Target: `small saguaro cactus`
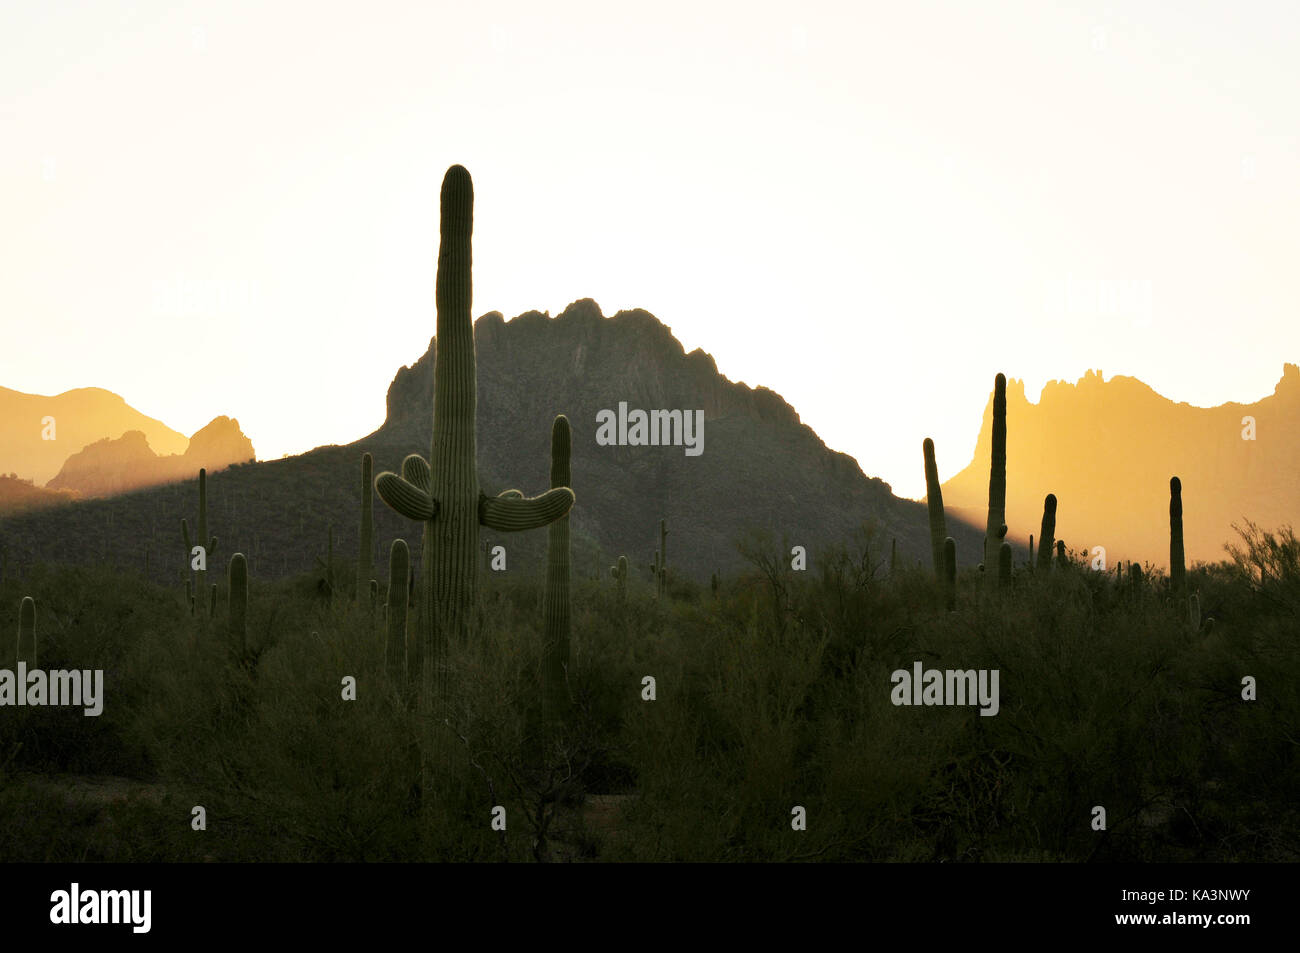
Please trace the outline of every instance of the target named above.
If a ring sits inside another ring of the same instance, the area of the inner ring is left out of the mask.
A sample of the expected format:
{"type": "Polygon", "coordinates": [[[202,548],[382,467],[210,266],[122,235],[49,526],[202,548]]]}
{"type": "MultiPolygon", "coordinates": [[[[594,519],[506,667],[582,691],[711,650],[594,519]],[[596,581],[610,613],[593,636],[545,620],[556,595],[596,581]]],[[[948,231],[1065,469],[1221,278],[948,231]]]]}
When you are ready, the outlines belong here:
{"type": "Polygon", "coordinates": [[[999,547],[998,580],[999,588],[1009,588],[1011,584],[1012,572],[1012,545],[1004,540],[999,547]]]}
{"type": "MultiPolygon", "coordinates": [[[[476,451],[477,382],[472,309],[471,240],[473,225],[473,182],[464,167],[455,164],[445,174],[440,195],[440,235],[435,294],[437,315],[431,455],[430,461],[415,453],[404,458],[401,475],[384,472],[375,478],[375,489],[387,505],[405,517],[424,523],[421,563],[420,616],[410,675],[419,679],[418,710],[425,722],[441,726],[447,693],[443,646],[449,636],[467,642],[476,606],[477,558],[480,525],[503,533],[542,528],[568,513],[574,502],[573,490],[559,486],[532,500],[513,496],[487,497],[480,487],[476,451]]],[[[434,740],[422,749],[422,788],[429,795],[433,772],[447,741],[436,726],[434,740]]]]}
{"type": "Polygon", "coordinates": [[[356,582],[356,597],[359,604],[371,581],[373,557],[373,459],[371,454],[367,452],[362,455],[360,532],[359,553],[356,582]]]}
{"type": "Polygon", "coordinates": [[[616,565],[610,566],[610,575],[615,581],[620,600],[625,597],[628,571],[628,561],[626,555],[621,555],[616,565]]]}
{"type": "Polygon", "coordinates": [[[1183,533],[1183,513],[1180,478],[1175,476],[1170,479],[1170,501],[1169,508],[1170,530],[1170,586],[1175,596],[1181,596],[1185,590],[1186,578],[1183,533]]]}
{"type": "Polygon", "coordinates": [[[1064,542],[1059,539],[1056,543],[1056,551],[1058,568],[1067,568],[1069,563],[1064,542]]]}
{"type": "Polygon", "coordinates": [[[944,551],[943,578],[946,601],[947,611],[956,611],[956,563],[955,540],[951,537],[946,537],[944,541],[944,551]]]}
{"type": "Polygon", "coordinates": [[[1189,622],[1192,632],[1199,632],[1201,627],[1201,613],[1199,595],[1198,593],[1194,593],[1189,596],[1188,602],[1189,608],[1189,622]]]}
{"type": "Polygon", "coordinates": [[[659,578],[659,591],[661,595],[666,594],[667,588],[667,570],[666,547],[666,537],[668,533],[666,526],[666,519],[660,519],[660,535],[661,545],[659,551],[659,564],[658,568],[659,578]]]}
{"type": "Polygon", "coordinates": [[[237,552],[231,556],[228,572],[229,594],[229,629],[232,646],[241,656],[245,653],[247,646],[248,567],[245,555],[237,552]]]}
{"type": "Polygon", "coordinates": [[[661,595],[661,586],[660,584],[662,576],[661,569],[661,556],[659,550],[655,550],[654,557],[649,567],[655,584],[656,599],[661,595]]]}
{"type": "Polygon", "coordinates": [[[406,662],[409,559],[409,552],[405,539],[394,539],[390,547],[389,570],[385,623],[386,627],[385,651],[386,667],[391,685],[400,686],[404,683],[406,662]]]}
{"type": "Polygon", "coordinates": [[[1050,493],[1045,496],[1043,514],[1041,523],[1039,544],[1038,569],[1046,571],[1051,569],[1051,559],[1054,546],[1054,538],[1056,522],[1057,500],[1054,494],[1050,493]]]}
{"type": "MultiPolygon", "coordinates": [[[[551,725],[560,719],[567,705],[566,678],[570,660],[570,547],[569,518],[567,514],[549,523],[548,534],[546,586],[544,598],[543,703],[546,707],[544,721],[551,725]]],[[[552,431],[550,481],[552,489],[568,487],[571,480],[570,456],[571,434],[568,418],[561,414],[554,419],[552,431]]]]}
{"type": "Polygon", "coordinates": [[[936,576],[942,576],[944,569],[944,543],[946,536],[945,516],[940,482],[938,476],[933,439],[926,437],[923,442],[924,467],[927,490],[927,503],[932,551],[933,566],[936,576]]]}
{"type": "MultiPolygon", "coordinates": [[[[37,667],[37,648],[35,628],[35,604],[33,598],[29,596],[24,596],[21,601],[20,606],[16,658],[16,662],[25,662],[30,670],[37,667]]],[[[25,685],[18,690],[25,691],[25,685]]]]}
{"type": "MultiPolygon", "coordinates": [[[[983,562],[986,567],[992,566],[1005,531],[1006,473],[1006,440],[1007,436],[1006,413],[1006,377],[999,372],[996,376],[992,412],[992,437],[988,512],[983,562]]],[[[986,576],[992,586],[995,582],[995,574],[987,571],[986,576]]]]}

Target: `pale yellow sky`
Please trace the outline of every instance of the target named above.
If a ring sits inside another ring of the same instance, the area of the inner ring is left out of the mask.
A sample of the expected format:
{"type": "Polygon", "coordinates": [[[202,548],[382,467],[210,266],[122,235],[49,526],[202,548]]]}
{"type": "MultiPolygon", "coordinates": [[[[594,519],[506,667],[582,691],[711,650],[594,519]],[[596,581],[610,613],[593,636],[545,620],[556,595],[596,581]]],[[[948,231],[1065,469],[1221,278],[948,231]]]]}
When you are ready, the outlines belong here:
{"type": "Polygon", "coordinates": [[[1300,352],[1300,16],[1294,3],[656,3],[631,12],[609,2],[460,4],[368,3],[7,3],[0,6],[0,385],[39,394],[100,385],[187,434],[220,413],[238,417],[263,459],[358,438],[382,422],[385,390],[396,368],[418,358],[432,334],[437,191],[446,167],[462,162],[476,179],[475,313],[550,310],[590,296],[608,313],[641,306],[671,326],[686,348],[704,347],[729,377],[778,390],[825,440],[905,495],[922,495],[921,438],[934,437],[944,479],[968,463],[994,373],[1025,379],[1031,400],[1047,379],[1078,379],[1089,367],[1139,377],[1169,397],[1202,405],[1263,397],[1300,352]]]}

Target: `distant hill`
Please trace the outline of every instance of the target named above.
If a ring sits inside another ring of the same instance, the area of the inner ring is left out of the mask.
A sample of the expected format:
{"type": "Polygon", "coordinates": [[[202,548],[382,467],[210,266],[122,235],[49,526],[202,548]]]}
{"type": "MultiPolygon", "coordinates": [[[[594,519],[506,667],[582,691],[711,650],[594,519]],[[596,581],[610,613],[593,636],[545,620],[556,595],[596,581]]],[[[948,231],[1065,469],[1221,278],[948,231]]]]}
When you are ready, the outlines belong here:
{"type": "Polygon", "coordinates": [[[188,445],[187,437],[128,406],[121,396],[100,388],[79,388],[54,396],[30,394],[0,387],[0,472],[15,472],[18,477],[31,480],[37,487],[45,485],[57,474],[67,458],[91,443],[106,438],[117,438],[132,430],[142,432],[155,452],[166,455],[183,453],[188,445]],[[54,417],[53,439],[45,439],[47,417],[54,417]]]}
{"type": "Polygon", "coordinates": [[[55,478],[47,484],[48,488],[74,491],[82,497],[106,496],[123,493],[163,483],[196,477],[200,468],[216,471],[232,464],[248,462],[256,457],[253,445],[241,431],[237,420],[221,415],[193,435],[183,453],[160,456],[154,452],[144,431],[132,430],[115,439],[105,438],[95,442],[69,457],[55,478]]]}
{"type": "MultiPolygon", "coordinates": [[[[812,568],[830,543],[847,542],[864,522],[876,526],[873,561],[885,561],[894,538],[904,564],[930,563],[926,506],[894,497],[886,483],[865,475],[855,459],[829,449],[776,392],[729,381],[702,350],[686,353],[669,328],[644,310],[623,311],[607,319],[593,301],[584,298],[554,317],[530,311],[510,321],[493,311],[474,324],[478,362],[478,453],[483,488],[491,494],[513,486],[532,496],[548,487],[550,430],[555,414],[566,413],[573,427],[572,482],[578,501],[571,514],[575,571],[579,578],[606,572],[609,561],[624,553],[642,578],[658,544],[659,519],[668,520],[668,563],[677,575],[705,581],[714,569],[730,573],[745,565],[734,544],[748,528],[768,529],[775,540],[806,546],[812,568]],[[596,439],[598,412],[618,409],[621,401],[630,409],[704,411],[703,452],[689,457],[682,446],[600,446],[596,439]]],[[[406,453],[429,454],[435,346],[413,364],[398,371],[388,391],[386,421],[377,431],[345,447],[324,447],[296,457],[233,467],[210,478],[211,531],[218,535],[220,560],[237,548],[251,554],[253,573],[273,576],[312,569],[315,555],[324,555],[331,524],[339,559],[353,559],[357,537],[360,453],[373,452],[376,471],[398,469],[406,453]]],[[[30,558],[78,561],[90,550],[142,567],[151,547],[151,568],[174,580],[181,566],[180,518],[195,519],[196,491],[192,481],[5,521],[0,526],[30,558]],[[167,569],[159,570],[159,552],[167,553],[167,569]]],[[[545,532],[515,534],[497,538],[485,531],[485,538],[506,544],[510,572],[537,573],[545,546],[545,532]]],[[[383,573],[389,540],[400,535],[419,547],[419,527],[375,501],[377,572],[383,573]]],[[[953,524],[962,563],[972,562],[981,531],[953,524]]]]}
{"type": "Polygon", "coordinates": [[[35,486],[31,480],[22,479],[14,473],[0,476],[0,517],[24,512],[35,509],[72,502],[77,498],[77,494],[64,490],[52,490],[35,486]]]}
{"type": "MultiPolygon", "coordinates": [[[[1028,403],[1022,381],[1007,381],[1007,517],[1009,535],[1021,540],[1039,532],[1044,496],[1050,492],[1058,497],[1057,535],[1073,548],[1105,546],[1109,562],[1131,558],[1167,567],[1169,478],[1179,475],[1183,489],[1185,546],[1187,563],[1225,559],[1224,542],[1238,540],[1231,523],[1248,518],[1270,530],[1284,524],[1300,526],[1300,367],[1287,363],[1273,394],[1251,404],[1230,403],[1206,409],[1167,400],[1138,379],[1118,375],[1105,382],[1100,372],[1091,372],[1075,384],[1058,381],[1045,385],[1037,404],[1028,403]],[[1254,418],[1254,440],[1242,439],[1249,434],[1247,417],[1254,418]]],[[[983,520],[987,509],[992,403],[990,394],[973,462],[941,487],[946,507],[983,520]]]]}

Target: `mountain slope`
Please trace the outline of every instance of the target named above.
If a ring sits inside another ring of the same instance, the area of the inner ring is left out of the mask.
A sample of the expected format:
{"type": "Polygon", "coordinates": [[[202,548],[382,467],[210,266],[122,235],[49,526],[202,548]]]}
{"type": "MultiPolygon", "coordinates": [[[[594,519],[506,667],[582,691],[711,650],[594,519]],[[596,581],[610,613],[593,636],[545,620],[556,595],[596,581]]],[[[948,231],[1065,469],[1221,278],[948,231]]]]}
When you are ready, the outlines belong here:
{"type": "MultiPolygon", "coordinates": [[[[865,521],[876,525],[873,559],[885,560],[894,537],[905,565],[930,559],[925,505],[893,497],[887,484],[865,476],[852,457],[829,450],[777,393],[728,381],[702,350],[687,354],[665,325],[644,311],[626,311],[605,319],[594,302],[582,299],[553,318],[531,311],[508,322],[495,312],[477,320],[479,466],[485,492],[515,487],[532,496],[548,487],[549,437],[554,414],[566,413],[573,427],[572,482],[578,501],[571,514],[576,576],[605,574],[609,561],[624,553],[642,577],[658,545],[659,519],[668,519],[668,564],[677,574],[705,581],[714,569],[729,573],[745,565],[734,544],[749,528],[768,529],[775,541],[806,546],[811,568],[830,543],[847,542],[865,521]],[[684,446],[601,446],[596,442],[597,413],[617,409],[622,401],[631,409],[704,411],[703,447],[699,456],[687,456],[684,446]]],[[[292,458],[231,467],[210,479],[211,530],[221,538],[221,559],[237,548],[251,554],[254,574],[271,575],[310,570],[334,526],[336,550],[346,560],[356,548],[360,452],[373,452],[376,471],[397,470],[408,452],[430,453],[435,342],[416,363],[398,371],[388,391],[388,416],[379,430],[345,447],[326,447],[292,458]]],[[[135,548],[122,558],[143,567],[146,548],[169,555],[167,579],[180,571],[179,519],[193,516],[196,490],[188,482],[0,523],[34,556],[74,560],[99,543],[75,544],[111,521],[121,540],[135,548]]],[[[506,545],[509,572],[537,573],[544,553],[546,533],[494,536],[485,531],[485,540],[506,545]]],[[[376,571],[385,566],[388,542],[398,534],[419,547],[419,526],[375,505],[376,571]]],[[[962,563],[975,562],[979,531],[953,524],[962,563]]]]}
{"type": "MultiPolygon", "coordinates": [[[[1045,386],[1037,404],[1028,403],[1022,381],[1007,381],[1007,519],[1010,535],[1022,540],[1039,531],[1044,496],[1051,491],[1058,497],[1057,535],[1073,548],[1105,546],[1109,562],[1127,558],[1168,566],[1168,487],[1170,476],[1179,475],[1183,489],[1186,561],[1225,559],[1224,542],[1237,540],[1232,524],[1248,518],[1271,530],[1285,523],[1300,524],[1300,367],[1287,363],[1273,394],[1252,404],[1229,403],[1207,409],[1167,400],[1138,379],[1118,376],[1104,382],[1100,372],[1090,373],[1075,384],[1057,381],[1045,386]],[[1249,434],[1247,417],[1254,418],[1254,439],[1242,439],[1249,434]]],[[[983,513],[987,505],[992,399],[990,395],[973,462],[942,486],[945,504],[969,514],[983,513]]]]}
{"type": "Polygon", "coordinates": [[[161,454],[183,453],[189,443],[185,436],[130,407],[121,396],[100,388],[79,388],[54,396],[30,394],[0,387],[0,472],[16,472],[18,476],[42,486],[55,476],[66,459],[92,442],[105,438],[118,438],[131,429],[141,431],[155,451],[161,454]],[[46,417],[54,417],[53,439],[47,439],[46,417]]]}

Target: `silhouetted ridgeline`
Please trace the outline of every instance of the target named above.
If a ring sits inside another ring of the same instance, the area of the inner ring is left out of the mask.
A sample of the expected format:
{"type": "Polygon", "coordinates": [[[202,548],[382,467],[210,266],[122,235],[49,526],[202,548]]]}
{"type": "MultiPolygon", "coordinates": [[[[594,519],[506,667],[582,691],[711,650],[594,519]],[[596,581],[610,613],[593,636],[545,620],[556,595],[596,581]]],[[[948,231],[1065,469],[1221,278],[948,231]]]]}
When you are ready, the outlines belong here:
{"type": "MultiPolygon", "coordinates": [[[[815,564],[818,548],[849,540],[864,521],[876,522],[873,558],[887,560],[891,538],[897,537],[900,558],[910,564],[931,559],[925,505],[895,498],[885,482],[865,476],[853,458],[830,450],[778,394],[730,382],[701,349],[687,354],[666,326],[643,310],[624,311],[605,319],[594,301],[584,298],[553,318],[530,311],[508,322],[494,311],[475,321],[478,374],[478,461],[484,489],[490,496],[512,486],[531,496],[548,489],[551,429],[556,414],[566,414],[573,428],[571,464],[576,503],[570,515],[575,579],[602,573],[619,554],[627,554],[634,574],[648,579],[662,517],[671,527],[670,571],[706,582],[714,569],[729,573],[744,565],[733,543],[748,527],[765,528],[807,548],[815,564]],[[682,446],[598,446],[597,412],[618,410],[621,401],[631,410],[704,410],[702,454],[689,457],[682,446]]],[[[240,466],[210,476],[211,531],[221,539],[221,552],[249,552],[253,578],[309,570],[326,549],[328,524],[334,525],[336,553],[355,559],[359,517],[360,452],[373,452],[375,472],[399,471],[403,456],[430,445],[434,346],[414,364],[398,371],[388,391],[387,418],[380,430],[346,447],[323,447],[297,457],[240,466]]],[[[182,551],[178,521],[195,507],[197,488],[192,482],[4,521],[0,532],[38,558],[77,562],[81,540],[94,539],[112,517],[120,531],[120,559],[143,568],[145,541],[155,540],[151,566],[157,578],[176,579],[182,551]],[[168,561],[165,574],[156,567],[160,551],[168,561]]],[[[547,534],[521,533],[498,539],[485,530],[487,542],[506,545],[509,573],[540,574],[547,534]]],[[[382,507],[375,507],[375,572],[383,573],[391,538],[401,535],[419,552],[419,527],[382,507]]],[[[980,533],[954,523],[961,564],[978,562],[980,533]]]]}
{"type": "Polygon", "coordinates": [[[121,396],[100,388],[79,388],[52,396],[29,394],[0,387],[0,473],[16,472],[18,477],[33,481],[36,486],[45,486],[57,473],[69,456],[97,440],[120,437],[131,430],[143,432],[154,451],[160,454],[181,454],[189,444],[184,435],[130,407],[121,396]],[[54,417],[53,440],[43,422],[48,417],[54,417]]]}
{"type": "Polygon", "coordinates": [[[196,477],[201,467],[213,472],[234,463],[242,463],[255,459],[255,451],[251,442],[241,431],[237,420],[221,415],[194,434],[184,452],[179,454],[159,455],[152,450],[145,434],[137,430],[129,431],[116,439],[105,438],[90,444],[67,459],[56,477],[47,484],[49,488],[75,491],[84,497],[113,495],[163,483],[196,477]]]}
{"type": "MultiPolygon", "coordinates": [[[[1045,495],[1053,492],[1059,501],[1056,536],[1075,549],[1105,546],[1109,563],[1121,557],[1167,566],[1169,554],[1168,526],[1162,515],[1167,510],[1170,477],[1179,475],[1183,488],[1186,559],[1214,562],[1225,558],[1224,542],[1238,541],[1231,524],[1247,518],[1266,528],[1300,524],[1300,367],[1287,363],[1272,395],[1250,404],[1229,403],[1207,409],[1170,401],[1136,378],[1116,376],[1106,383],[1100,372],[1091,372],[1074,385],[1057,380],[1046,385],[1037,404],[1028,403],[1022,380],[1007,382],[1007,521],[1010,537],[1022,540],[1039,529],[1045,495]]],[[[948,510],[970,517],[983,513],[987,505],[992,401],[990,397],[972,463],[941,487],[948,510]]]]}

